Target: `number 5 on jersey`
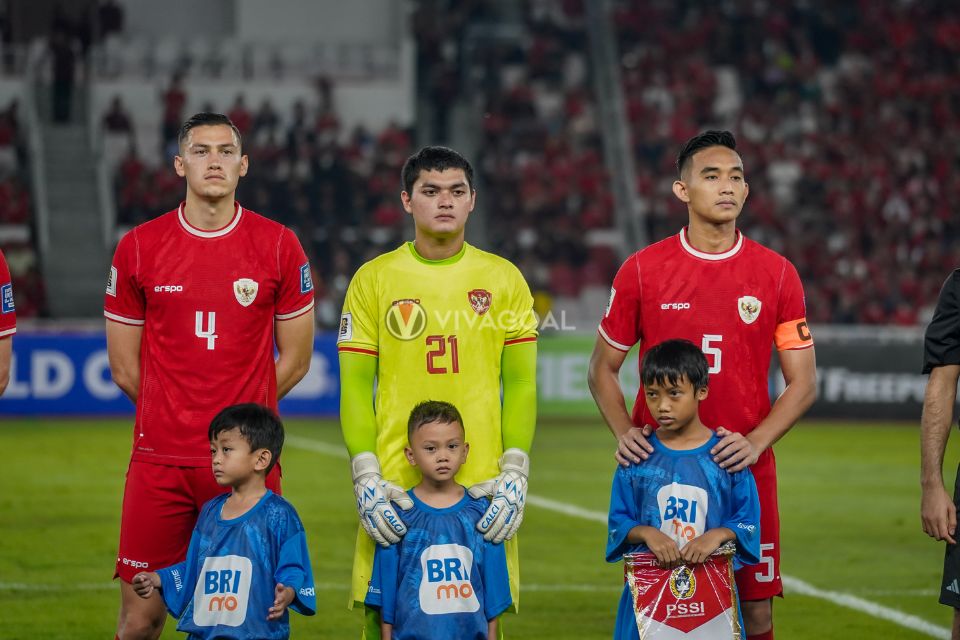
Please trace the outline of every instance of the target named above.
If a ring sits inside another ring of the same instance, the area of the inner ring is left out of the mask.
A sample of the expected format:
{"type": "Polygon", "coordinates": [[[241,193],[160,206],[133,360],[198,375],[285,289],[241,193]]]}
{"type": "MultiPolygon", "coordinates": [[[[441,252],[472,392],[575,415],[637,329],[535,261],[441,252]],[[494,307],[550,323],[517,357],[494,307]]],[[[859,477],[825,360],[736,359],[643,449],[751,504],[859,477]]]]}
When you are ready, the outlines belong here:
{"type": "Polygon", "coordinates": [[[708,334],[704,334],[702,337],[701,349],[708,359],[712,358],[712,362],[709,367],[708,374],[718,374],[721,370],[722,358],[722,354],[719,346],[714,346],[714,343],[720,343],[722,340],[722,335],[708,334]]]}
{"type": "Polygon", "coordinates": [[[197,310],[196,315],[195,335],[199,338],[207,340],[207,350],[214,350],[215,346],[215,340],[219,337],[216,333],[215,312],[207,312],[206,325],[204,329],[204,312],[197,310]]]}

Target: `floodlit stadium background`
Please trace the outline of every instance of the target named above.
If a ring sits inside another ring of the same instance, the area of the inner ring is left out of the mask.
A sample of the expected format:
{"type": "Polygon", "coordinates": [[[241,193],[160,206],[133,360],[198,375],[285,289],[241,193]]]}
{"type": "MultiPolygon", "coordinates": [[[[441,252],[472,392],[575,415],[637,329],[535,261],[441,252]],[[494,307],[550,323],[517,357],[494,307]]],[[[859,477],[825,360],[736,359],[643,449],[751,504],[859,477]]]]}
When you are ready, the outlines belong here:
{"type": "MultiPolygon", "coordinates": [[[[960,201],[960,15],[946,2],[850,3],[818,2],[537,1],[257,0],[70,2],[8,0],[0,6],[0,245],[13,271],[19,326],[11,386],[0,402],[0,440],[8,453],[0,520],[0,637],[104,638],[113,628],[118,597],[110,581],[132,408],[109,380],[100,312],[107,265],[123,231],[177,205],[185,188],[171,170],[171,137],[184,118],[204,108],[228,113],[241,128],[252,171],[241,183],[239,201],[296,229],[316,271],[318,337],[310,375],[281,407],[285,415],[325,418],[292,420],[285,460],[285,491],[307,521],[323,607],[319,619],[295,619],[296,637],[353,637],[360,618],[343,610],[355,515],[335,417],[338,383],[332,335],[347,283],[357,266],[412,234],[398,200],[400,165],[420,144],[447,143],[473,160],[477,173],[478,207],[468,227],[468,241],[514,260],[531,285],[543,326],[540,354],[540,422],[533,457],[531,505],[523,529],[521,615],[504,623],[510,637],[608,638],[617,598],[618,569],[602,561],[612,444],[585,387],[586,363],[613,274],[627,253],[678,231],[687,214],[669,191],[679,143],[704,128],[729,128],[737,135],[752,192],[739,224],[747,235],[790,257],[803,277],[817,349],[821,399],[806,420],[778,445],[787,598],[775,604],[779,637],[945,637],[950,611],[936,603],[941,549],[920,530],[916,428],[926,378],[919,375],[920,339],[944,277],[960,263],[955,203],[960,201]]],[[[947,454],[948,485],[958,450],[947,454]]]]}

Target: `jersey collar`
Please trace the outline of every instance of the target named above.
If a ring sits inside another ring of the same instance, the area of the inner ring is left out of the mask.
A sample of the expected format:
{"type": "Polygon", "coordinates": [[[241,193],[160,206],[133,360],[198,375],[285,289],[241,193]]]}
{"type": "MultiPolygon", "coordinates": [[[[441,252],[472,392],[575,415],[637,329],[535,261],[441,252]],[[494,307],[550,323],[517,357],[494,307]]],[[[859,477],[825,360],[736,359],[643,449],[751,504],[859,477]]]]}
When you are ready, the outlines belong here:
{"type": "Polygon", "coordinates": [[[721,253],[709,253],[700,251],[692,247],[687,238],[687,227],[684,227],[679,234],[679,240],[684,250],[692,256],[703,259],[713,261],[723,260],[734,256],[741,250],[743,243],[743,234],[738,230],[736,230],[736,241],[732,248],[725,252],[721,253]]]}
{"type": "Polygon", "coordinates": [[[454,264],[460,261],[465,254],[467,250],[468,243],[464,242],[460,250],[455,254],[449,258],[438,260],[432,260],[425,258],[418,253],[413,242],[409,240],[406,244],[413,258],[419,262],[427,265],[438,266],[454,264]]]}
{"type": "Polygon", "coordinates": [[[236,228],[240,221],[242,216],[242,208],[237,202],[235,214],[229,223],[225,226],[215,230],[203,230],[193,226],[186,219],[184,213],[184,203],[181,203],[178,209],[178,219],[183,229],[192,235],[203,238],[216,238],[226,235],[236,228]]]}

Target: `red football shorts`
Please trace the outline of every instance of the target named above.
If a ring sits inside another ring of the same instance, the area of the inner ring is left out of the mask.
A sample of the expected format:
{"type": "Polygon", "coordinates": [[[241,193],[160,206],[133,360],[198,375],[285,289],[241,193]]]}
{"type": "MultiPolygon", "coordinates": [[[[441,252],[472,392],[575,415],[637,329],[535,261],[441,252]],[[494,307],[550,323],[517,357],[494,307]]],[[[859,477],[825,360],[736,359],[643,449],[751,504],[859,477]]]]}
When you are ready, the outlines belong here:
{"type": "MultiPolygon", "coordinates": [[[[118,577],[129,583],[139,571],[153,571],[176,564],[185,558],[192,532],[202,506],[215,496],[229,491],[231,487],[221,487],[216,482],[210,466],[198,467],[181,467],[131,461],[127,472],[122,511],[119,548],[114,577],[118,577]]],[[[280,495],[280,465],[276,464],[266,479],[266,486],[280,495]]]]}
{"type": "Polygon", "coordinates": [[[739,596],[742,601],[763,600],[782,595],[783,590],[780,572],[780,534],[776,470],[775,461],[772,450],[768,449],[752,468],[758,491],[761,511],[760,530],[761,545],[760,550],[760,564],[743,566],[735,573],[739,596]]]}

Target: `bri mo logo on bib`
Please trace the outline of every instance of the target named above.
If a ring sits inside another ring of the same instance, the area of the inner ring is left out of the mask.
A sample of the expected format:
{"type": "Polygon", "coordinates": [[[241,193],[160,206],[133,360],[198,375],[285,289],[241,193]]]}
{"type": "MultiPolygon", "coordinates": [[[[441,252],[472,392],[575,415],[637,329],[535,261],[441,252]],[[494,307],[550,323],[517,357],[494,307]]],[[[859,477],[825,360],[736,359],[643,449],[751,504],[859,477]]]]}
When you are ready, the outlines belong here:
{"type": "Polygon", "coordinates": [[[470,613],[478,611],[480,607],[478,599],[474,592],[470,578],[473,568],[473,553],[469,548],[455,544],[431,545],[421,553],[422,576],[419,593],[421,609],[427,614],[470,613]]]}
{"type": "Polygon", "coordinates": [[[200,578],[195,589],[193,603],[194,607],[193,620],[197,626],[239,626],[244,623],[247,611],[252,574],[252,564],[249,558],[233,555],[206,558],[199,574],[200,578]]]}

